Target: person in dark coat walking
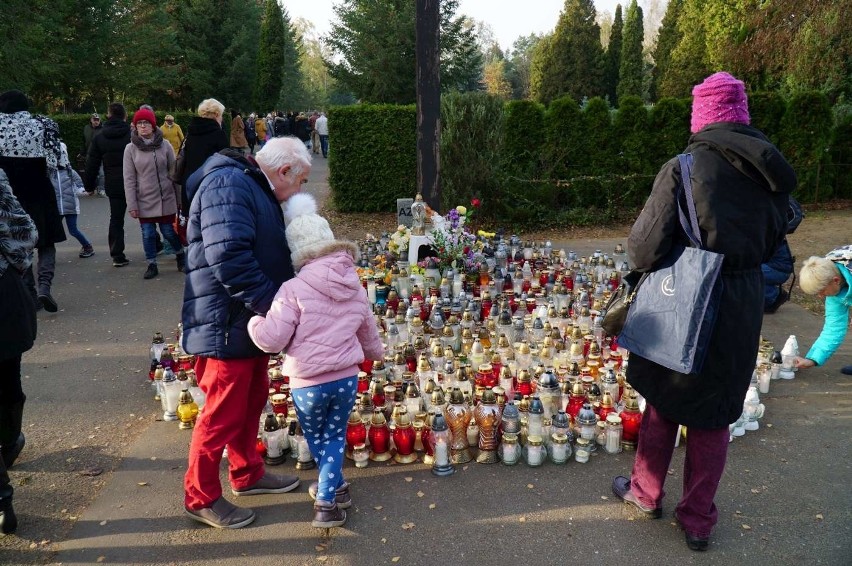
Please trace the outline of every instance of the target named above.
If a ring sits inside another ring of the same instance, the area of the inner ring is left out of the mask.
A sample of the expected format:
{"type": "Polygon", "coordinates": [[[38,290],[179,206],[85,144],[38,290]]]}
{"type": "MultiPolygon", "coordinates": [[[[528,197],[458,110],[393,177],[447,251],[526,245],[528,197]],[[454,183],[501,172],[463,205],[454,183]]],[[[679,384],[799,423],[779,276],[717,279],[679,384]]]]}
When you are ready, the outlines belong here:
{"type": "Polygon", "coordinates": [[[48,176],[48,167],[70,166],[67,156],[63,156],[61,151],[58,125],[48,117],[28,113],[29,102],[25,94],[16,90],[0,93],[0,168],[5,171],[13,192],[23,208],[35,223],[39,237],[36,247],[38,254],[38,268],[35,276],[31,265],[25,272],[24,281],[38,307],[53,313],[58,311],[58,305],[51,293],[55,271],[56,251],[55,244],[67,240],[58,209],[53,187],[48,176]]]}
{"type": "Polygon", "coordinates": [[[37,323],[34,304],[27,299],[21,275],[31,265],[33,248],[38,237],[35,225],[15,197],[4,171],[0,169],[0,329],[0,534],[14,533],[18,524],[12,503],[14,490],[6,469],[11,468],[26,443],[22,430],[23,409],[26,397],[23,391],[21,379],[21,362],[23,353],[31,348],[35,340],[37,323]]]}
{"type": "MultiPolygon", "coordinates": [[[[683,496],[674,513],[692,550],[706,550],[718,515],[714,499],[725,465],[729,436],[728,425],[739,418],[755,364],[763,315],[763,279],[760,264],[768,260],[783,240],[787,227],[786,212],[789,194],[797,186],[792,167],[764,135],[748,125],[750,121],[744,83],[724,72],[712,75],[693,89],[692,136],[685,151],[693,155],[692,186],[702,241],[710,251],[724,254],[721,304],[702,372],[696,375],[679,374],[636,355],[630,356],[626,380],[648,401],[641,425],[637,451],[630,479],[618,475],[613,481],[613,493],[651,518],[662,516],[663,485],[667,476],[679,423],[688,427],[683,496]]],[[[676,244],[689,244],[679,222],[677,196],[682,185],[677,157],[665,164],[657,176],[651,194],[630,232],[628,254],[633,267],[642,272],[652,271],[676,244]]]]}
{"type": "Polygon", "coordinates": [[[108,243],[114,267],[128,266],[129,262],[125,254],[124,223],[127,206],[124,188],[123,163],[125,148],[130,141],[130,127],[126,120],[126,111],[124,105],[116,102],[109,105],[108,118],[102,129],[102,133],[93,138],[87,157],[84,181],[88,192],[96,190],[98,171],[103,165],[105,191],[110,203],[110,216],[108,232],[108,243]]]}
{"type": "Polygon", "coordinates": [[[195,171],[199,169],[210,156],[228,147],[229,140],[227,135],[221,127],[224,105],[215,99],[206,99],[199,104],[196,116],[191,119],[184,144],[184,168],[182,176],[178,181],[181,185],[181,215],[188,218],[191,201],[186,192],[187,180],[195,171]]]}

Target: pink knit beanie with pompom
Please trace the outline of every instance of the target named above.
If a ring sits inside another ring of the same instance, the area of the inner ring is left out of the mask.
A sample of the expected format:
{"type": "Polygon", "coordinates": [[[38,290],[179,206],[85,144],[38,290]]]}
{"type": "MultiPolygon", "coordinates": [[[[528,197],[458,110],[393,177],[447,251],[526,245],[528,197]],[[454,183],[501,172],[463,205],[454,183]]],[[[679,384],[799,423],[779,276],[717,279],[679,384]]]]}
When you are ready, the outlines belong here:
{"type": "Polygon", "coordinates": [[[691,121],[691,132],[696,133],[708,125],[717,122],[733,122],[747,125],[751,123],[748,108],[748,101],[743,82],[725,72],[718,72],[708,77],[700,84],[695,86],[692,91],[693,99],[691,121]]]}

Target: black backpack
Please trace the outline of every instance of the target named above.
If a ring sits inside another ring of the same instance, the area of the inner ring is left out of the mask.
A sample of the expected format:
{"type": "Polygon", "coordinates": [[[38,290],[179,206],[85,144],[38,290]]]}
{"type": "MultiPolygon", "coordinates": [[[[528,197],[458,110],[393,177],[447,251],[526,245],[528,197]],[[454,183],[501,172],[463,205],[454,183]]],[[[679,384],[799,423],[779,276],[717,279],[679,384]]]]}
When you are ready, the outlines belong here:
{"type": "Polygon", "coordinates": [[[795,231],[801,223],[805,216],[805,214],[800,204],[790,195],[788,198],[788,209],[787,213],[788,225],[787,234],[793,234],[795,231]]]}

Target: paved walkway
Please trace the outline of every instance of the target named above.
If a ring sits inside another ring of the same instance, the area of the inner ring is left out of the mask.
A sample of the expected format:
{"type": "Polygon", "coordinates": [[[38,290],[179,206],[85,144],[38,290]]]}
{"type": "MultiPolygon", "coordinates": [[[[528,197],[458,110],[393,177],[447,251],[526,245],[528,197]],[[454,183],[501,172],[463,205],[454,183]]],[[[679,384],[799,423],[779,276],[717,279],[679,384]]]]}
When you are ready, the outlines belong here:
{"type": "MultiPolygon", "coordinates": [[[[21,523],[20,536],[0,539],[0,563],[241,565],[248,564],[626,564],[845,564],[852,552],[852,492],[845,487],[851,478],[848,440],[852,431],[852,381],[837,370],[852,359],[852,344],[849,340],[831,362],[791,381],[772,382],[761,429],[733,442],[718,499],[719,521],[708,554],[690,553],[671,515],[681,491],[682,448],[675,453],[662,520],[644,521],[610,494],[610,477],[630,471],[633,454],[597,455],[587,464],[537,467],[469,464],[449,478],[436,478],[422,465],[371,464],[366,469],[345,468],[355,503],[346,527],[327,534],[310,526],[311,506],[306,489],[315,474],[298,471],[304,485],[294,494],[242,498],[237,502],[255,508],[258,522],[243,530],[221,531],[196,524],[182,515],[182,482],[190,433],[161,421],[146,378],[148,344],[153,331],[171,332],[179,318],[183,276],[165,259],[159,279],[143,281],[144,264],[137,224],[128,218],[128,251],[133,264],[121,270],[111,267],[105,245],[108,208],[106,199],[84,199],[81,226],[97,244],[95,258],[78,260],[76,242],[59,245],[56,296],[62,310],[56,315],[39,314],[40,341],[24,360],[28,446],[13,474],[21,523]]],[[[823,320],[789,303],[764,322],[764,336],[780,346],[790,333],[798,335],[803,350],[818,333],[823,320]]],[[[615,242],[563,242],[570,249],[611,249],[615,242]]],[[[291,460],[278,469],[293,474],[291,460]]],[[[320,176],[322,157],[313,170],[320,176]]]]}

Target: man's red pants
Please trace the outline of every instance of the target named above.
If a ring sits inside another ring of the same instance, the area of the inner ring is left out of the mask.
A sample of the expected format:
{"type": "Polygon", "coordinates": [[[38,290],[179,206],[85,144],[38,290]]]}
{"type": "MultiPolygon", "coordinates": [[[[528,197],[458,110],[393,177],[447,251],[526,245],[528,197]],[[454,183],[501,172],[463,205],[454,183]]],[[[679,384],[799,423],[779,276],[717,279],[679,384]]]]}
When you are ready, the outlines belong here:
{"type": "Polygon", "coordinates": [[[245,489],[260,480],[265,471],[264,462],[255,449],[260,415],[266,403],[269,383],[267,373],[268,356],[260,356],[252,358],[224,360],[206,357],[198,357],[195,367],[199,386],[206,395],[206,402],[196,422],[189,451],[188,468],[185,477],[185,506],[193,510],[208,507],[223,495],[219,475],[219,470],[224,447],[228,447],[229,477],[233,489],[245,489]]]}

